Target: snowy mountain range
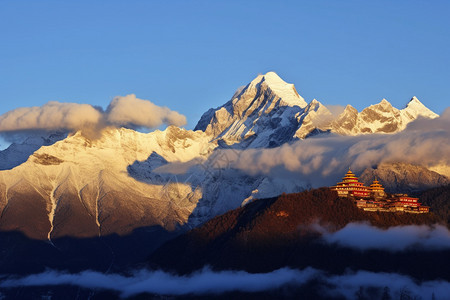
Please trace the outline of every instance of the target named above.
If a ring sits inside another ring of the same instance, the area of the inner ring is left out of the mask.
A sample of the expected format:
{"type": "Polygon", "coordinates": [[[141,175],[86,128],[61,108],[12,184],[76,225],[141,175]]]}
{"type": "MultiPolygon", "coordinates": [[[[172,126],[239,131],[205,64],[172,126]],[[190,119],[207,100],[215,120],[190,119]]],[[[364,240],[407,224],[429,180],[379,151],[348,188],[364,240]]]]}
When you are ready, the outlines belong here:
{"type": "Polygon", "coordinates": [[[315,99],[308,104],[298,93],[293,84],[285,83],[275,72],[270,72],[264,75],[259,75],[249,84],[235,93],[230,101],[218,108],[209,110],[202,116],[195,129],[205,131],[216,139],[225,141],[229,145],[238,143],[243,147],[274,147],[298,139],[303,139],[316,132],[331,132],[343,135],[353,135],[375,133],[393,133],[398,132],[406,128],[407,124],[419,117],[434,118],[439,116],[427,108],[414,96],[405,108],[400,110],[393,107],[387,100],[383,99],[380,103],[368,107],[359,113],[352,105],[347,105],[341,114],[334,116],[328,108],[315,99]]]}
{"type": "Polygon", "coordinates": [[[235,93],[230,101],[218,108],[208,110],[201,118],[194,131],[171,126],[163,131],[157,130],[147,134],[124,128],[109,128],[104,130],[99,139],[89,139],[80,132],[68,134],[62,133],[45,136],[34,136],[19,144],[13,144],[7,149],[0,152],[0,230],[19,231],[33,238],[42,240],[65,236],[88,237],[130,233],[134,228],[158,225],[168,230],[173,230],[182,226],[195,226],[214,216],[235,208],[254,199],[275,196],[285,192],[298,192],[311,186],[305,180],[292,177],[282,177],[261,173],[251,174],[228,165],[221,149],[234,150],[272,148],[322,134],[353,135],[380,133],[395,133],[404,130],[408,124],[420,117],[432,119],[439,116],[427,108],[415,97],[401,110],[394,108],[388,101],[384,100],[359,112],[348,104],[340,114],[335,115],[316,99],[308,103],[298,94],[294,85],[284,82],[276,73],[270,72],[256,78],[246,86],[235,93]]]}

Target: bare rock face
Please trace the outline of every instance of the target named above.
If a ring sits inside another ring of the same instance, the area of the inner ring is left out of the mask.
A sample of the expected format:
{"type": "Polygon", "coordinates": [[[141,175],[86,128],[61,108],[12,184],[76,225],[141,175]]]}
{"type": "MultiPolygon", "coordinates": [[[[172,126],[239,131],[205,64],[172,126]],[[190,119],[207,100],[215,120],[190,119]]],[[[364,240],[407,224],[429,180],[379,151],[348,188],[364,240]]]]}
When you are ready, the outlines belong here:
{"type": "Polygon", "coordinates": [[[429,170],[422,166],[414,165],[403,163],[383,163],[374,168],[365,169],[359,179],[367,185],[371,184],[375,179],[379,180],[381,184],[385,187],[386,191],[392,193],[409,193],[416,192],[444,185],[450,184],[450,179],[445,176],[429,170]]]}
{"type": "Polygon", "coordinates": [[[37,153],[33,155],[35,163],[45,165],[58,165],[62,163],[64,161],[54,156],[46,154],[39,154],[37,153]]]}
{"type": "Polygon", "coordinates": [[[31,155],[42,146],[48,146],[67,137],[67,132],[56,132],[52,133],[44,132],[36,132],[32,133],[29,133],[29,136],[24,136],[21,141],[17,141],[13,143],[6,149],[0,152],[0,170],[6,170],[11,169],[27,161],[30,155],[31,155]]]}
{"type": "Polygon", "coordinates": [[[357,109],[350,105],[347,105],[344,110],[332,123],[332,127],[333,127],[335,131],[338,130],[337,132],[343,134],[349,134],[351,133],[353,128],[355,128],[357,123],[358,117],[358,113],[357,109]]]}
{"type": "MultiPolygon", "coordinates": [[[[393,107],[387,100],[384,99],[379,103],[366,108],[360,113],[357,115],[356,120],[353,127],[349,128],[349,134],[368,133],[391,133],[399,131],[406,127],[405,121],[401,118],[401,114],[399,110],[393,107]]],[[[335,131],[338,132],[345,133],[345,131],[341,131],[340,127],[336,126],[335,131]]]]}
{"type": "Polygon", "coordinates": [[[330,122],[332,121],[333,117],[332,113],[322,104],[318,101],[314,99],[305,108],[302,114],[297,117],[298,124],[298,128],[295,133],[295,137],[301,139],[305,139],[309,135],[316,130],[318,130],[322,132],[326,132],[331,130],[330,122]]]}

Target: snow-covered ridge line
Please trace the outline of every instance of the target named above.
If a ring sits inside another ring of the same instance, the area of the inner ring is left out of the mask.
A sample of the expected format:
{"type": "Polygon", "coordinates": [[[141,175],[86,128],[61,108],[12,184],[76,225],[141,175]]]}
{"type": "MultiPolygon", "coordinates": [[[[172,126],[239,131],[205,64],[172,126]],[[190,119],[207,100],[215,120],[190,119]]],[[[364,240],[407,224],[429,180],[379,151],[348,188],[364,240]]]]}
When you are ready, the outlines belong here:
{"type": "Polygon", "coordinates": [[[304,139],[313,134],[330,132],[342,135],[354,135],[376,133],[394,133],[405,129],[407,125],[419,117],[434,118],[439,116],[427,108],[415,97],[410,100],[406,107],[400,110],[394,107],[385,99],[359,112],[349,104],[339,115],[333,115],[327,107],[315,99],[308,104],[297,92],[293,84],[285,83],[275,72],[269,72],[264,75],[259,75],[244,88],[233,95],[232,99],[220,107],[208,110],[201,118],[194,130],[203,130],[208,134],[212,135],[212,139],[223,140],[226,144],[241,148],[252,148],[273,147],[297,139],[304,139]]]}
{"type": "Polygon", "coordinates": [[[172,126],[164,130],[146,134],[123,128],[105,131],[98,140],[90,140],[78,132],[49,146],[43,146],[33,153],[26,162],[8,170],[0,171],[0,197],[7,192],[12,195],[12,204],[6,211],[7,199],[1,199],[0,206],[3,215],[0,221],[0,228],[18,228],[30,237],[50,240],[64,235],[75,236],[95,236],[116,233],[127,234],[135,227],[159,225],[169,229],[185,223],[201,198],[203,193],[199,190],[195,192],[189,183],[179,182],[177,189],[172,189],[170,183],[152,183],[146,176],[149,166],[154,163],[151,154],[156,153],[167,162],[182,163],[210,155],[218,144],[209,142],[209,137],[205,133],[189,131],[172,126]],[[17,215],[30,215],[28,219],[18,218],[17,215]]]}

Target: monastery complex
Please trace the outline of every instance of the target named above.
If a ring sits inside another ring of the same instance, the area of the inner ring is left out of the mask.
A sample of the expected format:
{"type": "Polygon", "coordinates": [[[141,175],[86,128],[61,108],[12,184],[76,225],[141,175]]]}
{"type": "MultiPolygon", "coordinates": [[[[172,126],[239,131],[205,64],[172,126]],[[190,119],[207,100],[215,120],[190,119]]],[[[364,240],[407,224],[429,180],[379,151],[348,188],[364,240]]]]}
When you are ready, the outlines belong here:
{"type": "Polygon", "coordinates": [[[378,180],[374,180],[372,184],[368,187],[364,186],[364,183],[358,181],[358,178],[349,170],[343,178],[341,182],[337,183],[336,186],[331,187],[331,189],[337,191],[339,197],[343,197],[353,199],[357,207],[366,211],[404,212],[411,213],[429,213],[429,207],[427,206],[421,205],[418,198],[409,197],[407,194],[399,194],[389,195],[385,192],[383,187],[378,180]]]}

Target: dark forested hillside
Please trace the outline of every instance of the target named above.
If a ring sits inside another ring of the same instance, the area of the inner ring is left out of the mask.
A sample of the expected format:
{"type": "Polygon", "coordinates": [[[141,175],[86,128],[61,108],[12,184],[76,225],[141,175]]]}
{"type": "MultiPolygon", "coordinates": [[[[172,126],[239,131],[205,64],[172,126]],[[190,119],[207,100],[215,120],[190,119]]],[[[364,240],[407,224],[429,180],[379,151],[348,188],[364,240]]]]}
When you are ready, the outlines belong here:
{"type": "Polygon", "coordinates": [[[385,251],[377,250],[361,251],[322,242],[319,232],[314,228],[319,225],[329,231],[337,231],[352,222],[368,222],[375,227],[386,228],[392,226],[406,225],[435,224],[439,219],[433,214],[421,214],[365,212],[355,207],[350,200],[338,198],[336,193],[326,188],[322,188],[296,194],[282,195],[276,198],[258,200],[243,207],[229,212],[213,219],[201,226],[165,244],[153,254],[150,260],[153,267],[177,271],[182,273],[192,271],[207,265],[217,269],[242,269],[252,272],[265,272],[286,266],[302,268],[309,266],[332,272],[340,273],[349,268],[388,272],[394,271],[413,275],[418,278],[450,278],[450,271],[439,267],[443,259],[450,257],[450,251],[435,251],[429,256],[425,250],[411,249],[407,251],[385,255],[385,251]]]}
{"type": "Polygon", "coordinates": [[[444,186],[428,190],[419,194],[420,200],[423,204],[430,206],[431,211],[442,221],[450,225],[450,185],[446,185],[448,186],[444,186]]]}

